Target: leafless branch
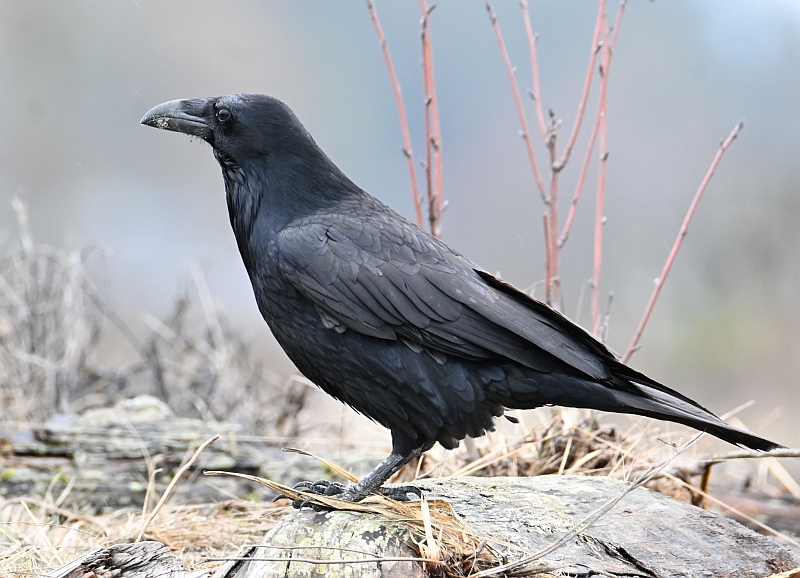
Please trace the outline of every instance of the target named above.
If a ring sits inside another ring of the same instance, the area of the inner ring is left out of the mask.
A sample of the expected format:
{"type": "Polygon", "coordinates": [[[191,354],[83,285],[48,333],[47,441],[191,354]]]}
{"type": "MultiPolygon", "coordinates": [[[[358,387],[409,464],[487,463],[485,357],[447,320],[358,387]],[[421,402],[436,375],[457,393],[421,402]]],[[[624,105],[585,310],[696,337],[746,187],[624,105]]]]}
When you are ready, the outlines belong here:
{"type": "Polygon", "coordinates": [[[585,180],[595,143],[598,131],[599,123],[595,121],[584,160],[582,166],[564,226],[558,241],[558,248],[561,249],[567,241],[570,233],[585,180]]]}
{"type": "MultiPolygon", "coordinates": [[[[569,159],[578,136],[584,115],[591,87],[598,48],[598,42],[605,20],[606,0],[600,0],[598,10],[596,25],[593,33],[593,37],[591,46],[589,63],[584,83],[583,92],[578,107],[575,123],[560,160],[552,166],[554,171],[560,171],[565,166],[569,159]]],[[[623,0],[622,4],[618,13],[618,20],[621,15],[626,0],[623,0]]],[[[615,35],[617,26],[618,22],[615,25],[615,35]]]]}
{"type": "Polygon", "coordinates": [[[430,33],[430,15],[436,4],[428,6],[427,0],[420,0],[423,14],[421,24],[421,37],[422,41],[425,106],[426,160],[425,166],[428,193],[429,217],[431,233],[437,237],[441,237],[443,199],[442,194],[442,160],[441,133],[433,67],[433,62],[430,33]]]}
{"type": "Polygon", "coordinates": [[[515,76],[514,69],[511,64],[505,44],[498,24],[497,17],[491,4],[487,1],[486,6],[500,49],[502,58],[504,62],[511,86],[514,99],[521,126],[521,130],[520,134],[525,142],[526,149],[536,185],[541,195],[543,202],[548,206],[549,200],[534,154],[529,132],[527,120],[515,76]]]}
{"type": "MultiPolygon", "coordinates": [[[[604,209],[604,199],[605,189],[607,152],[606,143],[606,109],[605,88],[607,75],[604,73],[598,115],[599,155],[599,163],[594,232],[593,259],[592,294],[591,302],[592,330],[596,336],[598,332],[600,320],[600,284],[602,269],[602,235],[605,222],[604,209]]],[[[601,66],[605,72],[606,67],[608,50],[606,33],[604,33],[603,57],[601,66]]]]}
{"type": "Polygon", "coordinates": [[[552,271],[552,249],[550,241],[551,237],[549,231],[548,212],[544,212],[542,216],[543,218],[543,226],[545,245],[545,302],[550,304],[552,300],[551,287],[552,289],[552,279],[551,275],[552,271]]]}
{"type": "MultiPolygon", "coordinates": [[[[289,557],[243,557],[221,558],[210,558],[203,561],[207,563],[228,561],[257,562],[285,562],[290,561],[296,564],[302,563],[316,565],[333,565],[369,563],[370,564],[388,562],[419,562],[427,564],[444,565],[448,563],[444,561],[432,560],[427,558],[411,557],[375,557],[356,559],[326,560],[291,556],[289,557]]],[[[297,546],[292,549],[298,549],[307,548],[306,546],[297,546]]]]}
{"type": "Polygon", "coordinates": [[[530,94],[535,103],[535,108],[540,129],[543,137],[547,135],[547,126],[544,118],[543,109],[541,102],[541,97],[539,77],[537,49],[536,48],[537,39],[532,30],[527,0],[520,0],[529,48],[531,61],[533,89],[530,94]]]}
{"type": "Polygon", "coordinates": [[[375,28],[386,63],[397,104],[404,144],[403,153],[407,160],[412,191],[412,196],[417,226],[424,227],[421,203],[414,162],[409,129],[400,85],[397,78],[393,63],[375,6],[372,0],[366,0],[370,15],[375,28]]]}
{"type": "Polygon", "coordinates": [[[683,241],[688,232],[689,225],[701,198],[711,179],[722,157],[729,146],[736,138],[743,127],[744,121],[739,121],[725,140],[721,142],[718,150],[689,207],[672,248],[659,277],[655,279],[654,287],[642,317],[630,343],[622,359],[625,364],[637,349],[642,335],[664,283],[669,273],[683,241]]]}
{"type": "Polygon", "coordinates": [[[604,214],[604,200],[608,151],[606,141],[607,113],[607,91],[610,68],[613,51],[626,3],[626,0],[622,0],[618,9],[613,28],[613,34],[608,28],[604,13],[602,54],[601,63],[601,87],[599,100],[597,121],[599,140],[599,166],[594,238],[592,294],[592,323],[593,333],[598,334],[600,323],[600,284],[602,269],[602,240],[603,230],[606,220],[604,214]]]}
{"type": "MultiPolygon", "coordinates": [[[[548,231],[547,240],[550,257],[548,261],[550,268],[548,276],[552,284],[559,278],[559,251],[557,246],[558,224],[558,185],[560,172],[554,169],[556,160],[556,144],[558,124],[551,111],[551,121],[546,140],[551,165],[548,216],[548,231]]],[[[556,287],[550,289],[550,299],[547,305],[553,306],[561,301],[559,296],[556,287]]]]}

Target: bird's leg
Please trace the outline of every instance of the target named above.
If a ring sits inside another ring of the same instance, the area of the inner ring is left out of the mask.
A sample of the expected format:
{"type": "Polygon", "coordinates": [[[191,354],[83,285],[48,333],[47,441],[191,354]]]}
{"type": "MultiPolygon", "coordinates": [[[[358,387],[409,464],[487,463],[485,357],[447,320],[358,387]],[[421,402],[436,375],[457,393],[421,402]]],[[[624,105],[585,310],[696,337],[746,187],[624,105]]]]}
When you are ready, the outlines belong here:
{"type": "MultiPolygon", "coordinates": [[[[398,501],[409,501],[408,494],[414,494],[421,497],[421,491],[416,487],[409,485],[381,488],[386,481],[412,459],[431,448],[434,443],[431,442],[417,448],[406,454],[394,451],[375,468],[355,484],[347,486],[334,482],[323,480],[315,482],[301,482],[294,486],[295,489],[319,495],[331,496],[345,501],[358,502],[374,491],[398,501]]],[[[303,500],[293,500],[292,506],[299,509],[308,503],[303,500]]]]}
{"type": "MultiPolygon", "coordinates": [[[[411,486],[403,486],[395,488],[380,488],[386,481],[414,457],[422,452],[417,451],[404,455],[393,452],[374,469],[365,476],[358,482],[346,488],[341,498],[350,501],[357,502],[364,498],[374,491],[378,491],[382,494],[400,500],[407,500],[405,489],[411,486]]],[[[413,488],[416,494],[419,495],[419,489],[413,488]]]]}

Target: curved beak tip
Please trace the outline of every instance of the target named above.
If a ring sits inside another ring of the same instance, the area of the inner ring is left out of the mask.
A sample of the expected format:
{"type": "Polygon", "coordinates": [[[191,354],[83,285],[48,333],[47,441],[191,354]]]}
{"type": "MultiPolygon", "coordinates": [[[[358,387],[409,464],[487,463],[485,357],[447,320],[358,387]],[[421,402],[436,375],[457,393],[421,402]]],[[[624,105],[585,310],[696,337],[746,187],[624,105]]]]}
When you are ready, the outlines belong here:
{"type": "Polygon", "coordinates": [[[146,113],[139,123],[156,128],[183,133],[204,138],[209,136],[210,127],[201,110],[196,106],[192,106],[195,102],[184,100],[173,100],[156,106],[146,113]]]}

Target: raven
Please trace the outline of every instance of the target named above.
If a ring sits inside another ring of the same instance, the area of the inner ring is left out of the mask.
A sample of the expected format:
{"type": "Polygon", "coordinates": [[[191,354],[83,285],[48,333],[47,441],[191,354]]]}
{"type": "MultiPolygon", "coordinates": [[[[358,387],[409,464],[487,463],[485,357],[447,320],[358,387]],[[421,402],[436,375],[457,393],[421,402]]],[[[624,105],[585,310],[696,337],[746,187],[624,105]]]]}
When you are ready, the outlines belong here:
{"type": "Polygon", "coordinates": [[[280,345],[300,371],[324,391],[392,431],[392,453],[358,483],[346,487],[324,481],[298,487],[356,502],[374,491],[402,498],[406,493],[380,487],[408,461],[438,443],[451,450],[467,435],[477,437],[493,429],[494,420],[508,408],[526,409],[556,405],[642,415],[684,424],[738,445],[764,451],[782,446],[731,426],[689,398],[622,364],[606,346],[555,310],[492,275],[359,188],[325,154],[286,104],[273,97],[256,94],[236,94],[227,96],[170,101],[152,108],[140,123],[198,137],[210,144],[223,172],[230,222],[260,311],[280,345]]]}

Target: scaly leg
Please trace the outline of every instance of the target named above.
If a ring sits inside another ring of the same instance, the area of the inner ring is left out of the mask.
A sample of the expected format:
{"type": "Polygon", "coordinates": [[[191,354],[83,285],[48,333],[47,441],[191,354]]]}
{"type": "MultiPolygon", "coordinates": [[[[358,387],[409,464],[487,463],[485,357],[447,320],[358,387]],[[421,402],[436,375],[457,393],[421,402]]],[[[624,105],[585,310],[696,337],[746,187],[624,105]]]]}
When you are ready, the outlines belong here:
{"type": "MultiPolygon", "coordinates": [[[[385,488],[381,487],[386,481],[412,459],[431,448],[434,443],[428,443],[416,449],[405,455],[394,451],[375,468],[355,484],[348,486],[335,482],[324,480],[313,482],[304,481],[295,485],[294,489],[321,495],[330,496],[346,501],[357,502],[363,499],[373,492],[377,492],[392,499],[399,501],[409,501],[409,493],[421,497],[421,491],[416,487],[409,485],[385,488]]],[[[303,500],[293,500],[292,505],[298,509],[309,504],[303,500]]],[[[325,509],[323,507],[313,506],[317,510],[325,509]]]]}

